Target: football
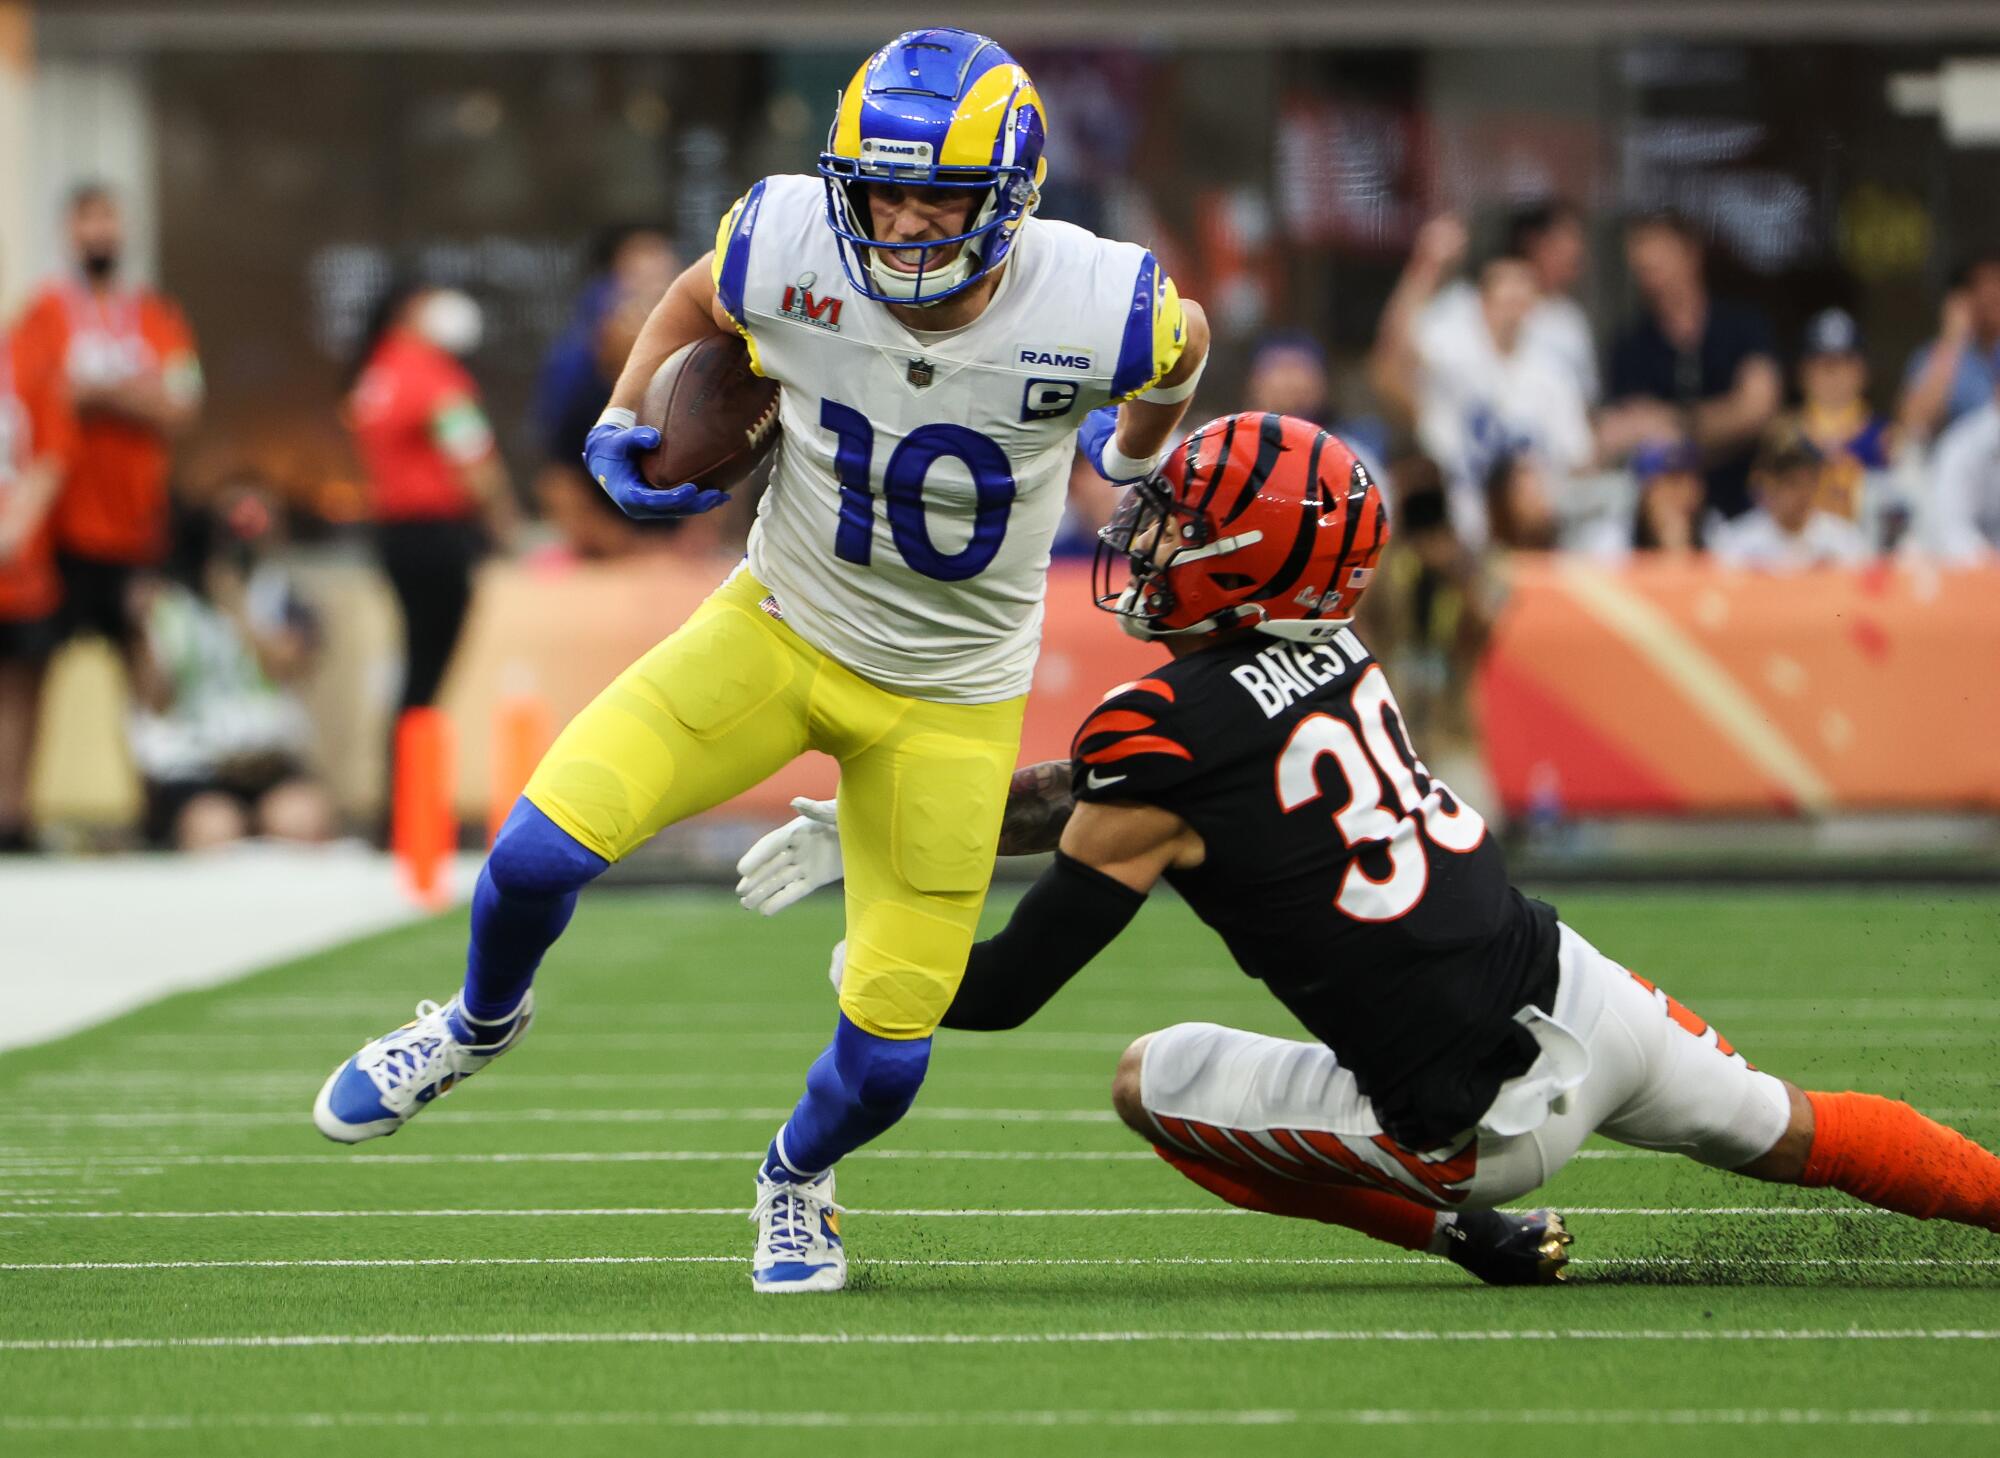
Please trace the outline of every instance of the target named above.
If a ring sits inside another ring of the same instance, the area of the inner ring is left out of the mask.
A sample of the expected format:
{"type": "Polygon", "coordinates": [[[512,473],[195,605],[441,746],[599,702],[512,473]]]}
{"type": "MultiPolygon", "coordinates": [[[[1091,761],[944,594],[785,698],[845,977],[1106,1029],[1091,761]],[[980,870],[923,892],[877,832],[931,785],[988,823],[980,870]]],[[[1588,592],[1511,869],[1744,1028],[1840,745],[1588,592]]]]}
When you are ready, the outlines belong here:
{"type": "Polygon", "coordinates": [[[714,335],[682,347],[660,365],[648,385],[636,422],[659,430],[662,444],[640,457],[640,468],[654,487],[667,488],[690,482],[726,492],[743,482],[776,444],[779,434],[778,384],[753,372],[747,348],[740,338],[714,335]]]}

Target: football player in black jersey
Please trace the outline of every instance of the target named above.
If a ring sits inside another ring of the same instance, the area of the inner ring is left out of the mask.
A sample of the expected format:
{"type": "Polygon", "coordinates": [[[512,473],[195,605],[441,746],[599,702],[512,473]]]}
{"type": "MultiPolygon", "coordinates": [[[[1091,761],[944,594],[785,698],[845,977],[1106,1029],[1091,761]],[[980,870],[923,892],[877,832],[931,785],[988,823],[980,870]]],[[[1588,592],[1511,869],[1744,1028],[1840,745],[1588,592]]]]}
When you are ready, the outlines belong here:
{"type": "MultiPolygon", "coordinates": [[[[1112,1090],[1120,1117],[1189,1178],[1239,1207],[1344,1224],[1407,1247],[1449,1253],[1487,1280],[1517,1284],[1560,1277],[1569,1237],[1555,1214],[1498,1215],[1561,1168],[1592,1132],[1773,1182],[1835,1187],[1889,1210],[2000,1230],[2000,1159],[1900,1102],[1860,1093],[1809,1093],[1755,1068],[1687,1008],[1593,949],[1547,906],[1514,890],[1486,823],[1419,759],[1381,668],[1347,626],[1388,533],[1383,501],[1364,467],[1338,439],[1303,419],[1251,413],[1210,422],[1129,493],[1099,542],[1096,598],[1132,634],[1162,641],[1172,658],[1149,676],[1113,690],[1078,731],[1070,764],[1035,765],[1016,774],[1001,853],[1057,852],[1001,933],[975,947],[944,1027],[997,1030],[1023,1023],[1120,932],[1164,878],[1318,1041],[1286,1040],[1208,1024],[1183,1024],[1140,1037],[1121,1059],[1112,1090]]],[[[742,863],[744,904],[771,914],[840,872],[829,808],[805,802],[805,815],[760,842],[742,863]]]]}

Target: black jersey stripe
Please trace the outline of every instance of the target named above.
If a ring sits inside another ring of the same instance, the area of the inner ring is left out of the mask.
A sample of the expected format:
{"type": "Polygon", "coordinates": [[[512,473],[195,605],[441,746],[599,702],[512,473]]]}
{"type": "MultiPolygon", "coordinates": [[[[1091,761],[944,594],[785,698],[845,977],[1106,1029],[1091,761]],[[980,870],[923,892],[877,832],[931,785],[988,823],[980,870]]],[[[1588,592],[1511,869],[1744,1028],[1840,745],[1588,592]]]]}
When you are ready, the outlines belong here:
{"type": "Polygon", "coordinates": [[[1246,511],[1269,476],[1283,450],[1283,416],[1266,412],[1260,416],[1258,453],[1245,483],[1232,506],[1223,518],[1223,525],[1228,525],[1246,511]]]}

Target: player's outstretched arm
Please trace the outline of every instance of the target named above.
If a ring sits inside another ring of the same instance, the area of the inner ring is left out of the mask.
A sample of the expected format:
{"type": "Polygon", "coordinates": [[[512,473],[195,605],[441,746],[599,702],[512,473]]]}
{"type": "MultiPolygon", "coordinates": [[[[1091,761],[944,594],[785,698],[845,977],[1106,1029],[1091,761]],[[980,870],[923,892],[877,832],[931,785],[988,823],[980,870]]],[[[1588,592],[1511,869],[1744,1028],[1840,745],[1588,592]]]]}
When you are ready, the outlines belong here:
{"type": "Polygon", "coordinates": [[[941,1025],[949,1028],[984,1031],[1006,1030],[1023,1024],[1115,939],[1137,912],[1153,884],[1169,867],[1199,864],[1203,849],[1199,836],[1174,813],[1148,805],[1084,803],[1069,818],[1054,861],[1023,897],[1003,931],[972,949],[963,979],[941,1025]]]}

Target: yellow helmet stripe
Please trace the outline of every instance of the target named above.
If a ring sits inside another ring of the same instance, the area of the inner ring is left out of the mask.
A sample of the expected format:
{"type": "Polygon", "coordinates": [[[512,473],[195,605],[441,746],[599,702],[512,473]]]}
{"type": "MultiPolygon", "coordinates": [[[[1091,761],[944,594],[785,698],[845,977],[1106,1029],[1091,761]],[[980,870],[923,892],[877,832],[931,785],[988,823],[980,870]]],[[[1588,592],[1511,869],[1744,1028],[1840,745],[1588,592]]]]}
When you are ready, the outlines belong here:
{"type": "Polygon", "coordinates": [[[996,150],[1004,128],[1012,118],[1015,103],[1032,106],[1042,116],[1046,129],[1046,115],[1023,67],[1011,64],[994,66],[975,81],[955,111],[936,162],[941,166],[994,166],[996,150]]]}
{"type": "Polygon", "coordinates": [[[839,157],[858,159],[861,151],[861,135],[860,120],[865,91],[865,77],[876,58],[872,56],[857,69],[847,88],[840,95],[831,150],[839,157]]]}

